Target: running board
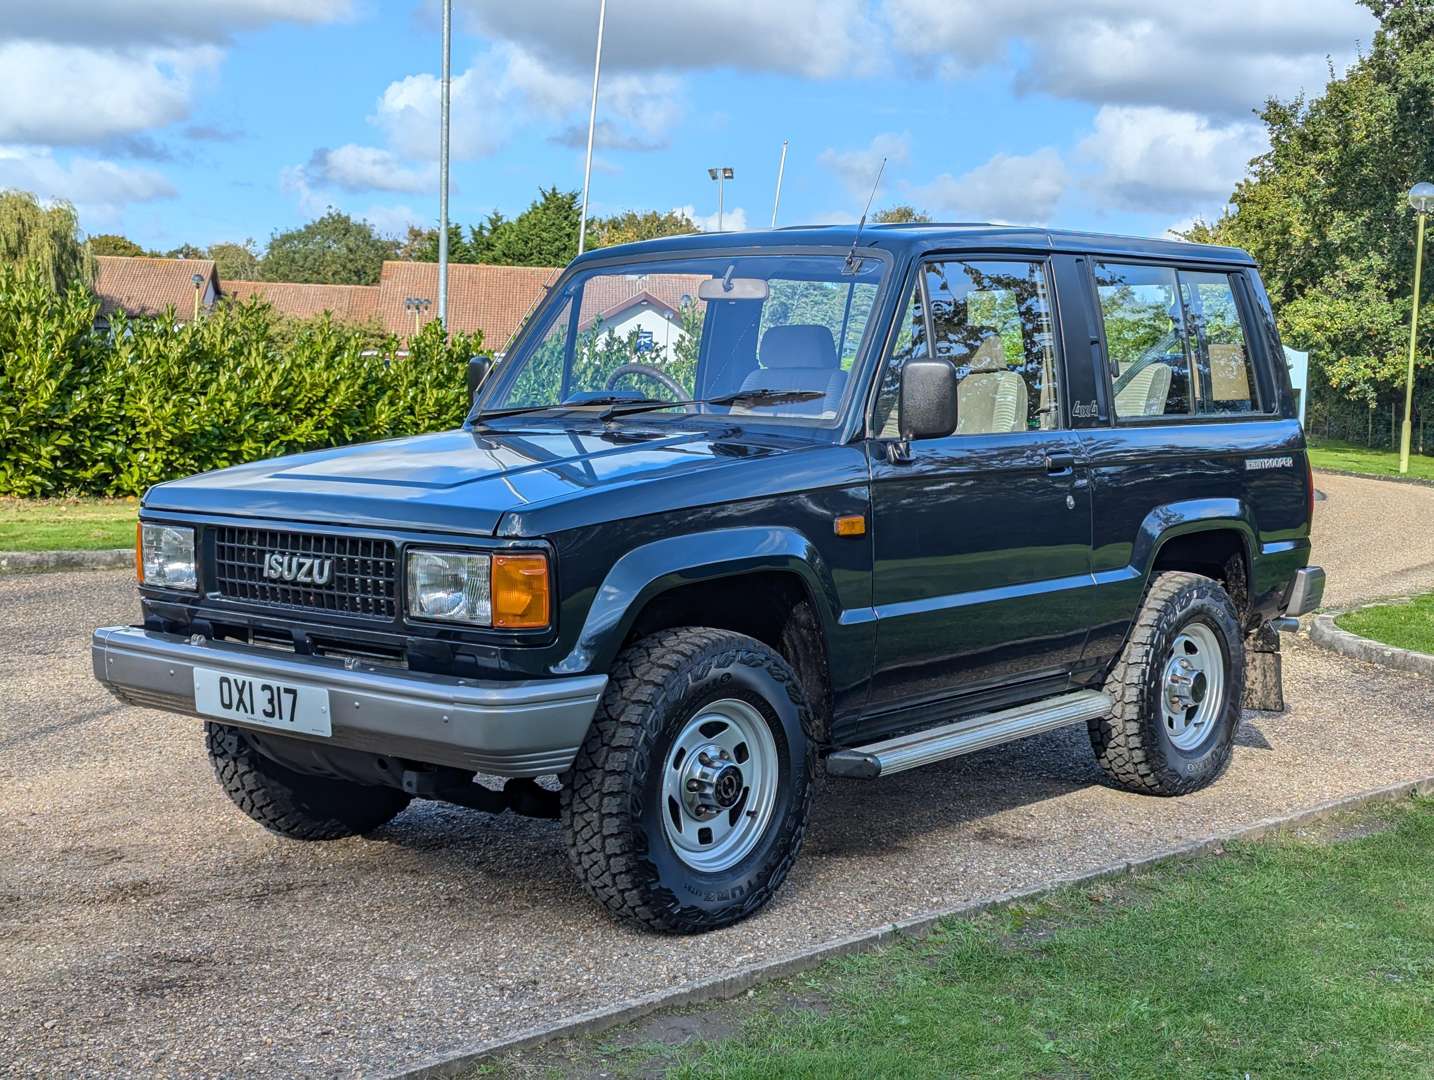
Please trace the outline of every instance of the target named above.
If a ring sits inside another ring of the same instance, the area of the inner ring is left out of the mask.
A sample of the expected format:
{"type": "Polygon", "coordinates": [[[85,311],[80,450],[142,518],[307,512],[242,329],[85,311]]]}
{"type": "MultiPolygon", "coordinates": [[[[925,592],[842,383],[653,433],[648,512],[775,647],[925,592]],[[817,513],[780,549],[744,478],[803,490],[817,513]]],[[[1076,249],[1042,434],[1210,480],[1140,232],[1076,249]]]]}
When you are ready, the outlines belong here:
{"type": "Polygon", "coordinates": [[[830,775],[853,778],[872,779],[984,749],[1025,737],[1098,718],[1108,713],[1113,707],[1112,698],[1097,690],[1083,690],[1037,701],[1017,707],[970,717],[954,723],[863,746],[837,751],[826,757],[826,769],[830,775]]]}

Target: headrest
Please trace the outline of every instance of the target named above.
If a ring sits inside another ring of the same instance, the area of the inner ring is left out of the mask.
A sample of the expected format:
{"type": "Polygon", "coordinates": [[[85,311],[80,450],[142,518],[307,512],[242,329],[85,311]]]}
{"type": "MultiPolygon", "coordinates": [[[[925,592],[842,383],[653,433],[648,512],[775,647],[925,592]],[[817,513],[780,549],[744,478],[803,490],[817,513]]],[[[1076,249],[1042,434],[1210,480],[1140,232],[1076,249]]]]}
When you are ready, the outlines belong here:
{"type": "Polygon", "coordinates": [[[984,339],[971,357],[969,371],[973,373],[1006,371],[1010,369],[1003,343],[999,336],[991,335],[984,339]]]}
{"type": "Polygon", "coordinates": [[[834,369],[839,366],[835,343],[830,329],[820,324],[790,324],[770,327],[763,335],[760,346],[759,359],[763,368],[805,368],[834,369]]]}

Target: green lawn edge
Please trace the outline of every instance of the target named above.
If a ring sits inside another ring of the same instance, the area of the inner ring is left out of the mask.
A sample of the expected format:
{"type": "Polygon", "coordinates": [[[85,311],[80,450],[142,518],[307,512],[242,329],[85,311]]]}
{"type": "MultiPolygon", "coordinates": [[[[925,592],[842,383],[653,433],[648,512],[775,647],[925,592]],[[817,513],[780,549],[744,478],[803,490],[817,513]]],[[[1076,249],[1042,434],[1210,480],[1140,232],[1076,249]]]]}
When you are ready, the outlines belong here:
{"type": "Polygon", "coordinates": [[[1335,622],[1338,627],[1356,635],[1398,648],[1434,654],[1434,592],[1407,600],[1387,602],[1361,607],[1337,616],[1335,622]]]}
{"type": "Polygon", "coordinates": [[[130,499],[60,499],[28,500],[0,497],[0,552],[41,552],[65,550],[100,550],[133,547],[138,501],[130,499]]]}
{"type": "Polygon", "coordinates": [[[1434,800],[1410,799],[1357,811],[1276,838],[1240,843],[1133,875],[1064,889],[1048,897],[942,923],[930,936],[826,964],[805,975],[768,984],[737,1001],[642,1021],[629,1028],[542,1047],[483,1064],[469,1076],[860,1077],[1252,1077],[1434,1076],[1434,800]],[[653,1031],[700,1033],[686,1042],[652,1041],[653,1031]]]}
{"type": "Polygon", "coordinates": [[[1411,454],[1408,474],[1400,474],[1398,467],[1399,456],[1397,452],[1373,449],[1345,441],[1311,437],[1308,441],[1308,451],[1312,467],[1316,469],[1380,477],[1403,477],[1434,482],[1434,456],[1411,454]]]}

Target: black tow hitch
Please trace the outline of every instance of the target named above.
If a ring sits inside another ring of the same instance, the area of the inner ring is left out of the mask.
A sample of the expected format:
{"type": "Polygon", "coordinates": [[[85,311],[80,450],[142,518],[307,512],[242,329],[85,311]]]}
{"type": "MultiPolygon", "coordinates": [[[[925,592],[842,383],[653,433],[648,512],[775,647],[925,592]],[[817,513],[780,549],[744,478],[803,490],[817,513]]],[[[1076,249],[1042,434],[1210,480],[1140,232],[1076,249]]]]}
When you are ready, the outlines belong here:
{"type": "Polygon", "coordinates": [[[473,781],[470,775],[459,770],[434,769],[430,770],[403,769],[400,778],[400,785],[403,791],[414,797],[443,801],[495,814],[510,810],[522,816],[555,819],[559,816],[560,797],[558,792],[544,788],[531,778],[509,778],[501,790],[495,790],[473,781]]]}

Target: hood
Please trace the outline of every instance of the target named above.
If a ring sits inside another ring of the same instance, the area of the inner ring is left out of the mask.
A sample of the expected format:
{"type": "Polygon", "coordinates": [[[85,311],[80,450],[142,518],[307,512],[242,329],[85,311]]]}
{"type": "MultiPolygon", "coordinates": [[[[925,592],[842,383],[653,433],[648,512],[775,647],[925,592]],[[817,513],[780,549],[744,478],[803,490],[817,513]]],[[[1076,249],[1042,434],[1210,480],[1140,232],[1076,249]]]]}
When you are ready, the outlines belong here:
{"type": "Polygon", "coordinates": [[[648,432],[575,430],[551,425],[483,433],[461,430],[358,445],[262,461],[158,485],[144,496],[145,509],[267,518],[286,521],[442,531],[493,535],[506,513],[640,481],[690,476],[754,457],[769,457],[801,443],[765,438],[760,446],[727,429],[648,432]]]}

